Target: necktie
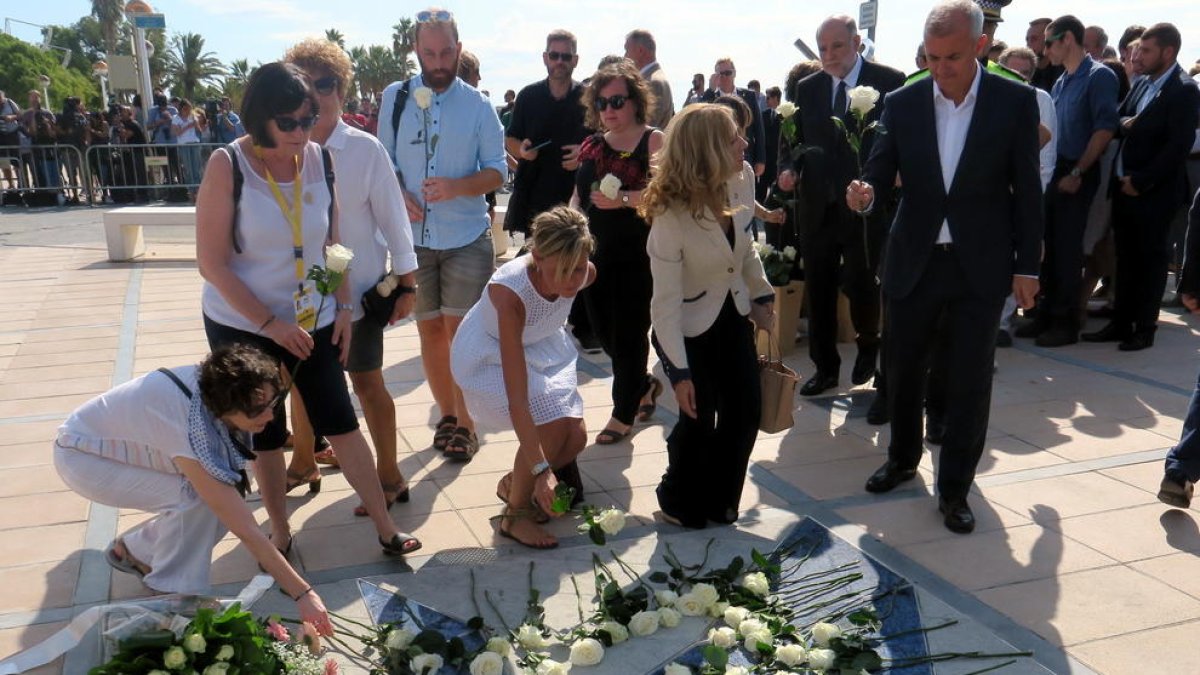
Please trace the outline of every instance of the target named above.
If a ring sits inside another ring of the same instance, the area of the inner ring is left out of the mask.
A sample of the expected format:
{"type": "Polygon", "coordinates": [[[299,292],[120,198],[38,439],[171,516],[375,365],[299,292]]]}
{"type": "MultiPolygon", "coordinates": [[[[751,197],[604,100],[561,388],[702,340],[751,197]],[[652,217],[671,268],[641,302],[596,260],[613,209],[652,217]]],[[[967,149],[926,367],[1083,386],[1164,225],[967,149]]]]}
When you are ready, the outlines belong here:
{"type": "Polygon", "coordinates": [[[839,117],[844,117],[847,109],[846,84],[844,80],[840,80],[838,84],[835,94],[833,106],[833,113],[839,117]]]}

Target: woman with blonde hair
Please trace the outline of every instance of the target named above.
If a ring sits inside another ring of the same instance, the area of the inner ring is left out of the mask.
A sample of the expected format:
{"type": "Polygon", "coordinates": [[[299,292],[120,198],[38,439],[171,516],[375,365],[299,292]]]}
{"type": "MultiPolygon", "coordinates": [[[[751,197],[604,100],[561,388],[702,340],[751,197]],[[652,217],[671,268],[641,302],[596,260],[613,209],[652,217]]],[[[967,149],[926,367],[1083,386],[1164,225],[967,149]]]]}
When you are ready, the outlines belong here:
{"type": "Polygon", "coordinates": [[[754,174],[744,171],[743,153],[747,145],[727,107],[711,104],[690,105],[671,120],[655,173],[642,196],[639,212],[651,225],[647,246],[653,283],[651,307],[654,344],[679,404],[680,418],[668,438],[669,464],[656,492],[665,521],[698,529],[710,522],[734,523],[749,458],[755,440],[761,405],[752,323],[767,330],[772,320],[774,294],[752,245],[749,223],[754,207],[754,174]]]}
{"type": "Polygon", "coordinates": [[[530,254],[505,263],[491,277],[485,294],[468,312],[452,344],[451,368],[471,415],[483,426],[515,429],[519,444],[512,472],[502,478],[496,493],[506,505],[499,527],[500,534],[533,549],[557,547],[557,541],[536,522],[551,514],[557,480],[553,472],[571,464],[586,446],[586,432],[576,376],[577,353],[564,327],[576,294],[596,280],[596,269],[588,259],[596,246],[584,215],[561,205],[537,216],[533,221],[530,254]]]}

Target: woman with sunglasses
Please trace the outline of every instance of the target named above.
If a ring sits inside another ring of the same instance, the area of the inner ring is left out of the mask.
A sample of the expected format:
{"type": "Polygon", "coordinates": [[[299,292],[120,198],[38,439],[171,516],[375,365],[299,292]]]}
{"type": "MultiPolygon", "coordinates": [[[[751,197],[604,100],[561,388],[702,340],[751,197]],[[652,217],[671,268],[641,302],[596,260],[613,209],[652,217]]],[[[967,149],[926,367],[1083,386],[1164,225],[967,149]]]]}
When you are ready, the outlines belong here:
{"type": "MultiPolygon", "coordinates": [[[[334,200],[324,153],[309,137],[319,108],[307,76],[293,64],[273,63],[261,66],[249,80],[243,102],[243,120],[249,134],[211,156],[197,200],[197,262],[203,279],[202,306],[206,334],[211,348],[239,342],[257,346],[295,374],[294,383],[303,400],[313,403],[307,410],[314,434],[327,437],[336,452],[343,472],[373,522],[384,554],[401,556],[421,548],[419,540],[399,531],[391,520],[370,450],[359,427],[343,374],[351,344],[351,284],[341,284],[332,298],[321,298],[306,274],[316,265],[325,266],[324,247],[339,240],[334,200]],[[235,198],[234,161],[242,182],[235,198]]],[[[280,450],[288,437],[282,396],[274,406],[275,416],[254,438],[255,474],[270,521],[272,541],[286,557],[292,545],[285,500],[286,481],[285,460],[280,450]]],[[[309,481],[310,493],[320,491],[319,473],[309,481]]]]}
{"type": "Polygon", "coordinates": [[[648,372],[651,280],[646,248],[648,224],[635,212],[650,174],[651,158],[662,145],[663,134],[647,124],[648,115],[654,110],[654,95],[632,62],[624,59],[601,68],[589,81],[581,101],[585,108],[585,125],[602,130],[584,140],[580,150],[575,193],[571,202],[586,214],[597,245],[593,258],[597,273],[596,280],[584,296],[592,328],[612,362],[613,376],[611,418],[596,438],[597,445],[615,444],[628,436],[635,421],[646,421],[652,416],[663,385],[648,372]],[[610,173],[621,182],[615,196],[607,196],[599,187],[610,173]]]}
{"type": "Polygon", "coordinates": [[[283,388],[277,361],[251,346],[235,345],[217,349],[198,365],[156,370],[99,395],[76,410],[58,430],[54,452],[55,467],[66,485],[86,499],[113,507],[137,509],[158,514],[114,540],[105,551],[106,561],[116,570],[138,576],[148,588],[160,593],[204,594],[209,591],[212,550],[227,530],[235,533],[263,568],[277,580],[281,589],[297,602],[301,620],[313,623],[322,634],[333,633],[322,599],[263,534],[243,497],[246,485],[245,463],[252,454],[247,448],[252,433],[261,432],[272,418],[271,402],[283,388]]]}

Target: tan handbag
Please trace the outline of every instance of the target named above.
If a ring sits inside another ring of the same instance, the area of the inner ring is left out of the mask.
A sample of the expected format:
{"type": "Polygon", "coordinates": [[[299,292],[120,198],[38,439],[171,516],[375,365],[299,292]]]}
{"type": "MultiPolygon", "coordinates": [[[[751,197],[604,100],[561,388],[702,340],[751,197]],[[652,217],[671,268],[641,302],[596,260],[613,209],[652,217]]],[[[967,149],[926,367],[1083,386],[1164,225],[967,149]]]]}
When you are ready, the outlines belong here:
{"type": "Polygon", "coordinates": [[[768,333],[767,340],[767,354],[759,356],[761,400],[760,432],[775,433],[789,429],[793,426],[794,397],[798,379],[797,373],[783,363],[778,344],[773,333],[769,331],[759,331],[768,333]],[[772,359],[772,350],[772,346],[777,359],[772,359]]]}

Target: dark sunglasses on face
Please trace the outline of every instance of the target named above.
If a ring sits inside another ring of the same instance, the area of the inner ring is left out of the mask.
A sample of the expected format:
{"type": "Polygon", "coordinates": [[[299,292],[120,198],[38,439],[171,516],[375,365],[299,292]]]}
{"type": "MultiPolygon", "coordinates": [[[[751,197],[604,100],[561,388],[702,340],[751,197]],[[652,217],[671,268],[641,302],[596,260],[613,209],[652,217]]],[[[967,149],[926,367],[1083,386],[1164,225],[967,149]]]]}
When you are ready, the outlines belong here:
{"type": "Polygon", "coordinates": [[[629,97],[625,95],[613,95],[607,98],[599,97],[595,100],[594,105],[597,110],[602,112],[611,106],[613,110],[619,110],[623,108],[629,97]]]}
{"type": "Polygon", "coordinates": [[[416,14],[416,19],[418,23],[426,23],[434,21],[443,22],[448,22],[453,20],[453,13],[443,10],[427,11],[421,11],[416,14]]]}
{"type": "Polygon", "coordinates": [[[269,410],[273,410],[284,401],[289,391],[288,389],[280,389],[272,398],[265,403],[250,410],[242,411],[247,418],[253,419],[259,417],[269,410]]]}
{"type": "Polygon", "coordinates": [[[1065,31],[1056,35],[1050,35],[1045,38],[1045,45],[1049,46],[1058,41],[1062,40],[1065,36],[1065,31]]]}
{"type": "Polygon", "coordinates": [[[545,53],[549,60],[553,61],[555,60],[563,62],[570,62],[575,56],[573,53],[567,52],[549,51],[545,53]]]}
{"type": "Polygon", "coordinates": [[[722,76],[729,77],[733,77],[736,71],[729,69],[727,70],[723,70],[717,71],[717,74],[722,76]]]}
{"type": "Polygon", "coordinates": [[[278,115],[273,118],[279,130],[285,133],[293,131],[298,127],[302,130],[307,132],[314,126],[320,115],[315,115],[296,118],[285,115],[278,115]]]}
{"type": "Polygon", "coordinates": [[[335,76],[327,76],[316,80],[313,83],[314,88],[319,95],[329,95],[334,92],[339,82],[338,78],[335,76]]]}

